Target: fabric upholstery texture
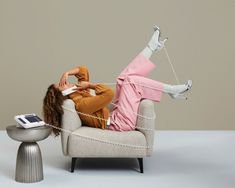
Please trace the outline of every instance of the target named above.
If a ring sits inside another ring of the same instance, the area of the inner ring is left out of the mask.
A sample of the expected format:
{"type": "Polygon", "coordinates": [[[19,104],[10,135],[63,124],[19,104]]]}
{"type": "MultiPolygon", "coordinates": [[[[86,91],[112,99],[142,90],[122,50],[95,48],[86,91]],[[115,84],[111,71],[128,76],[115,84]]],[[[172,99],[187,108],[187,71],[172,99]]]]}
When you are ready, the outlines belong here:
{"type": "Polygon", "coordinates": [[[61,131],[61,135],[62,149],[64,155],[72,157],[112,157],[141,158],[152,155],[153,149],[155,116],[154,104],[152,101],[145,99],[140,102],[139,113],[143,116],[149,117],[147,119],[140,117],[138,117],[136,130],[132,131],[123,131],[123,132],[108,130],[104,130],[97,128],[83,126],[79,117],[75,109],[74,102],[70,99],[65,100],[63,105],[64,109],[64,113],[62,119],[62,128],[71,131],[71,133],[61,131]]]}

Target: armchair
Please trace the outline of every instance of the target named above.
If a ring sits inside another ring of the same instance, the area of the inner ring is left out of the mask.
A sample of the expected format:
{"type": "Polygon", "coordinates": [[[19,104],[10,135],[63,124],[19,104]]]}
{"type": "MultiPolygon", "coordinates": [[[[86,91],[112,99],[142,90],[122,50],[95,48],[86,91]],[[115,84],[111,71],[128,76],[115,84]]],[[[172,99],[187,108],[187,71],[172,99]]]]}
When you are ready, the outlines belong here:
{"type": "MultiPolygon", "coordinates": [[[[61,131],[62,152],[66,156],[70,156],[72,159],[71,168],[71,172],[74,172],[75,165],[78,158],[137,158],[139,163],[140,168],[140,172],[143,173],[143,158],[151,156],[153,152],[154,132],[155,118],[146,119],[144,118],[138,117],[137,122],[137,126],[136,130],[132,131],[126,131],[122,132],[109,130],[104,130],[96,128],[91,127],[83,126],[79,117],[76,111],[74,102],[70,99],[66,99],[63,105],[64,113],[62,119],[62,128],[71,131],[71,133],[61,131]]],[[[149,117],[155,117],[154,103],[149,100],[145,99],[141,101],[139,109],[139,114],[149,117]]]]}

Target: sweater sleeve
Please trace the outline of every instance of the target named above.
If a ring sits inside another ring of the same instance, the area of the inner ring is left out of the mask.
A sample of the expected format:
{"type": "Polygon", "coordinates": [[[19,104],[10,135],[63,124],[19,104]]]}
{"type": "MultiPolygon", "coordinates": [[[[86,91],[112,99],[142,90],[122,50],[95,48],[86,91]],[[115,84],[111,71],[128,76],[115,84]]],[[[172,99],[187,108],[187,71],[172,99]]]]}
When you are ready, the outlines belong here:
{"type": "Polygon", "coordinates": [[[95,86],[95,90],[96,96],[88,97],[82,99],[79,103],[80,103],[78,107],[80,111],[84,112],[85,113],[91,114],[107,106],[112,100],[114,96],[114,94],[113,90],[109,87],[102,84],[98,84],[95,86]]]}
{"type": "Polygon", "coordinates": [[[85,66],[79,66],[79,72],[76,76],[75,74],[76,78],[77,76],[78,82],[81,81],[89,81],[89,71],[87,67],[85,66]]]}

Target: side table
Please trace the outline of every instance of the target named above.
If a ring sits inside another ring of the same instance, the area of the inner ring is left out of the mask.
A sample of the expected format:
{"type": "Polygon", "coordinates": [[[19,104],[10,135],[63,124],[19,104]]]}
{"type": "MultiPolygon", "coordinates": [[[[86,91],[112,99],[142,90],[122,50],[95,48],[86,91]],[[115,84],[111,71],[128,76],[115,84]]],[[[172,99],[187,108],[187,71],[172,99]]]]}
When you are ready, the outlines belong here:
{"type": "Polygon", "coordinates": [[[46,138],[51,134],[52,128],[48,126],[44,126],[33,128],[26,129],[24,128],[18,127],[15,125],[13,125],[6,128],[8,136],[14,140],[22,142],[20,145],[18,150],[16,163],[15,180],[18,182],[26,183],[30,183],[37,182],[43,180],[43,169],[41,153],[40,149],[37,143],[36,142],[42,140],[46,138]]]}

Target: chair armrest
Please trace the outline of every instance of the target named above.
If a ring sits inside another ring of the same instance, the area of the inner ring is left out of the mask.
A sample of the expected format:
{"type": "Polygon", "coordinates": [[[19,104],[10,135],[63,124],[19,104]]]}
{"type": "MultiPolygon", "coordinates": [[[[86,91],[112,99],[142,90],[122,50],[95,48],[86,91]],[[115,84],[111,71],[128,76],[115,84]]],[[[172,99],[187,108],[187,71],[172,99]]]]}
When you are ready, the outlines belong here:
{"type": "MultiPolygon", "coordinates": [[[[66,99],[64,102],[62,108],[63,106],[64,113],[62,116],[62,123],[61,127],[64,129],[72,132],[80,127],[81,127],[82,124],[80,119],[75,109],[75,105],[73,101],[70,99],[66,99]]],[[[63,131],[62,130],[61,135],[62,148],[64,155],[67,155],[67,146],[68,138],[70,134],[70,133],[63,131]]]]}
{"type": "Polygon", "coordinates": [[[137,121],[137,127],[136,129],[141,132],[145,135],[148,148],[147,151],[147,156],[151,156],[151,155],[153,151],[154,136],[155,130],[155,121],[156,117],[154,105],[153,101],[146,99],[145,99],[140,102],[139,110],[139,114],[142,116],[148,117],[146,118],[138,116],[137,121]]]}

